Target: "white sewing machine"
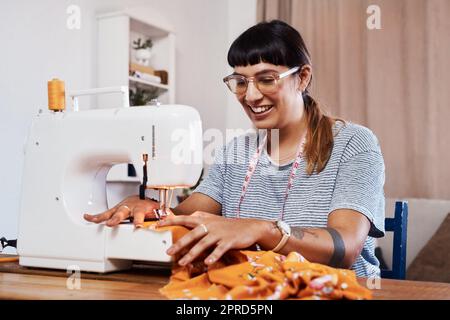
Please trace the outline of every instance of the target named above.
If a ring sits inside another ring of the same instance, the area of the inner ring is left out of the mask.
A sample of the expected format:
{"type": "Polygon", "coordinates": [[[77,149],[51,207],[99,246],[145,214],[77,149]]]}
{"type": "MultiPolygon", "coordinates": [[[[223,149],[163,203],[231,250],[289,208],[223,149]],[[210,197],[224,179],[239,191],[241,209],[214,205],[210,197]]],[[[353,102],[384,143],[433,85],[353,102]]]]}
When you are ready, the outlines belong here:
{"type": "MultiPolygon", "coordinates": [[[[159,232],[144,228],[136,229],[131,222],[112,228],[87,222],[83,218],[84,213],[99,213],[107,210],[106,179],[109,169],[117,163],[133,163],[140,181],[144,181],[143,158],[147,154],[148,181],[145,188],[160,190],[162,211],[167,201],[167,189],[189,187],[197,183],[202,169],[202,132],[200,116],[194,108],[181,105],[164,105],[127,108],[128,97],[125,98],[123,108],[79,111],[75,100],[75,110],[62,112],[41,111],[33,121],[26,145],[19,226],[18,247],[20,265],[25,266],[64,269],[78,267],[81,271],[106,272],[129,268],[134,260],[168,263],[172,260],[165,252],[172,243],[171,231],[159,232]]],[[[110,92],[115,90],[94,89],[70,94],[73,100],[77,95],[110,92]]],[[[128,89],[121,86],[121,91],[128,96],[128,89]]]]}

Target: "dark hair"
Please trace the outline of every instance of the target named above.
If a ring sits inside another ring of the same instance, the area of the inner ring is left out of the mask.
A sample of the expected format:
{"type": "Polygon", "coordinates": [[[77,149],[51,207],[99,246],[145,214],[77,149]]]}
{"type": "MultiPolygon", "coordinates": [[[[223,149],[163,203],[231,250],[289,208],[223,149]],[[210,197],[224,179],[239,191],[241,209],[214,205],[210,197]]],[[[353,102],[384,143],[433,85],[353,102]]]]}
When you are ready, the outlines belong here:
{"type": "MultiPolygon", "coordinates": [[[[275,65],[282,65],[291,68],[297,66],[311,65],[311,58],[304,41],[302,37],[298,31],[283,21],[275,20],[268,22],[261,22],[249,28],[236,39],[232,44],[228,53],[228,62],[231,67],[253,65],[263,62],[275,65]]],[[[331,155],[334,139],[332,131],[333,124],[337,120],[341,120],[326,115],[321,109],[319,105],[310,95],[307,88],[303,94],[308,125],[307,140],[304,151],[305,157],[307,161],[307,170],[308,174],[312,174],[315,169],[318,174],[324,169],[331,155]]]]}
{"type": "Polygon", "coordinates": [[[301,66],[307,64],[311,64],[309,53],[301,36],[296,30],[284,22],[277,20],[260,23],[250,28],[240,35],[232,44],[228,53],[228,62],[231,67],[240,66],[253,65],[262,62],[270,63],[276,65],[281,65],[290,67],[301,66]]]}

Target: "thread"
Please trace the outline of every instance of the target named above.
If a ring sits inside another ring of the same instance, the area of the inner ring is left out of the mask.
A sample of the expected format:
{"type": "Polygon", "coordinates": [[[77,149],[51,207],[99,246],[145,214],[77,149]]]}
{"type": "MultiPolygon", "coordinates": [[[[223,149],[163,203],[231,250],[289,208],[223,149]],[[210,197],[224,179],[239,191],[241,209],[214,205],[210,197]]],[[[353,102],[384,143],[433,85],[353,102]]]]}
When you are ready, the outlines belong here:
{"type": "Polygon", "coordinates": [[[54,78],[50,81],[48,81],[48,107],[50,110],[57,111],[61,111],[65,110],[65,87],[64,82],[56,78],[54,78]]]}

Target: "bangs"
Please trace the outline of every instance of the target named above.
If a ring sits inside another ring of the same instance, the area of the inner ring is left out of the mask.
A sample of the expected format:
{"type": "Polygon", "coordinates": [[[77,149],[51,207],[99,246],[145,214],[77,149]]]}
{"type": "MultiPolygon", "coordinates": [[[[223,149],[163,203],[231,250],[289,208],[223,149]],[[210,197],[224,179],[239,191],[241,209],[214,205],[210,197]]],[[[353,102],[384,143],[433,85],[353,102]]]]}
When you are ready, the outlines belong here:
{"type": "Polygon", "coordinates": [[[231,67],[253,65],[263,62],[275,65],[281,65],[291,67],[298,66],[300,62],[296,54],[298,50],[293,46],[284,40],[286,36],[283,37],[283,30],[275,30],[272,28],[269,29],[267,24],[259,24],[247,30],[232,43],[228,53],[228,62],[231,67]]]}
{"type": "Polygon", "coordinates": [[[290,66],[286,58],[287,56],[285,45],[280,39],[277,39],[270,35],[268,37],[265,33],[253,34],[249,33],[245,33],[240,37],[232,44],[228,53],[228,63],[231,67],[253,65],[263,62],[270,63],[274,65],[279,65],[290,66]]]}

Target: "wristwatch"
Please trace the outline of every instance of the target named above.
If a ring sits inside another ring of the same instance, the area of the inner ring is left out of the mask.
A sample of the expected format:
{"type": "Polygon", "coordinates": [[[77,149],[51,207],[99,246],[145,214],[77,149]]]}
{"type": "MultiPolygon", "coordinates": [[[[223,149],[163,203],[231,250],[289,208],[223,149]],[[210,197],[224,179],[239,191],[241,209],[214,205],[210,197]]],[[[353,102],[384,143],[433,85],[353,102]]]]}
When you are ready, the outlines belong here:
{"type": "Polygon", "coordinates": [[[277,220],[275,223],[276,227],[280,230],[282,234],[282,238],[276,247],[271,251],[276,252],[277,252],[281,250],[284,246],[288,240],[291,235],[291,227],[285,222],[281,220],[277,220]]]}

